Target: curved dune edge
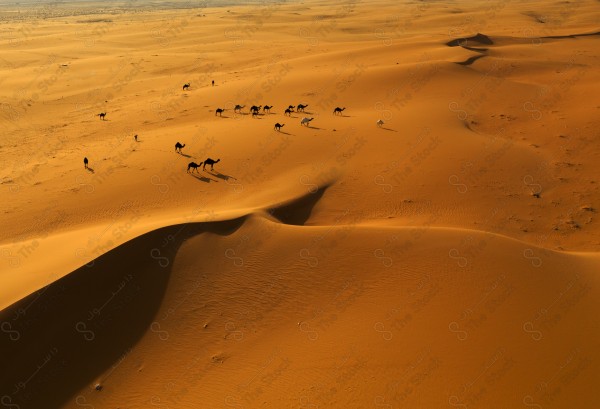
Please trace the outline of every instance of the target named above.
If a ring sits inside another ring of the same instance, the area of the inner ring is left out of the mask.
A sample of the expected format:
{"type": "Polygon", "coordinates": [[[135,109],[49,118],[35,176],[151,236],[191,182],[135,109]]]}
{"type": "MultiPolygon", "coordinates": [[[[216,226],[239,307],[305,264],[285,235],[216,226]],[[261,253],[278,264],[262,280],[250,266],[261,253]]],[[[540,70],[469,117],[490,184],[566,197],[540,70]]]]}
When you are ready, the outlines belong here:
{"type": "MultiPolygon", "coordinates": [[[[103,237],[107,230],[104,225],[56,234],[35,241],[35,248],[28,242],[15,245],[33,253],[27,264],[11,265],[11,258],[5,258],[11,268],[5,271],[6,283],[0,294],[0,309],[4,308],[34,292],[39,290],[79,267],[93,265],[96,259],[120,246],[145,234],[164,228],[185,228],[188,224],[219,222],[226,222],[255,215],[261,215],[287,225],[304,226],[309,219],[314,207],[325,193],[330,184],[320,187],[314,186],[314,190],[280,202],[254,208],[228,209],[217,212],[187,212],[185,217],[174,217],[169,214],[149,220],[124,224],[119,232],[118,239],[113,237],[103,237]],[[43,270],[46,274],[38,274],[43,270]],[[16,277],[11,280],[10,275],[16,277]]],[[[501,234],[481,230],[433,225],[427,224],[419,227],[401,226],[397,225],[387,226],[366,220],[353,222],[352,227],[415,231],[429,230],[436,231],[448,231],[466,235],[482,235],[512,240],[528,248],[546,252],[585,255],[595,255],[599,253],[575,251],[559,251],[546,248],[501,234]]],[[[318,225],[311,223],[312,227],[331,228],[343,227],[345,225],[318,225]]]]}
{"type": "MultiPolygon", "coordinates": [[[[532,37],[507,36],[497,35],[490,36],[480,33],[478,33],[472,36],[456,38],[445,43],[448,47],[455,47],[459,46],[464,48],[468,48],[470,44],[475,44],[478,46],[485,46],[504,45],[514,43],[531,43],[532,37]]],[[[554,35],[548,35],[537,37],[535,38],[544,39],[554,39],[558,40],[563,39],[574,39],[579,37],[600,36],[600,31],[593,30],[585,33],[554,35]]]]}
{"type": "MultiPolygon", "coordinates": [[[[184,226],[190,223],[225,222],[248,216],[256,212],[271,212],[281,217],[288,218],[291,224],[303,224],[309,216],[312,207],[332,182],[328,182],[321,187],[314,185],[316,194],[281,192],[291,196],[281,201],[265,205],[231,208],[221,208],[215,211],[203,206],[197,208],[175,211],[169,209],[161,213],[149,215],[136,215],[114,220],[108,223],[46,235],[46,237],[0,246],[0,254],[10,256],[0,258],[0,263],[4,263],[4,280],[0,295],[0,310],[5,307],[44,287],[80,267],[93,264],[95,259],[123,244],[140,236],[162,228],[172,228],[176,226],[184,226]]],[[[264,198],[258,197],[259,201],[272,200],[272,194],[264,198]]]]}
{"type": "Polygon", "coordinates": [[[578,381],[557,402],[576,400],[578,407],[591,407],[583,392],[595,380],[593,367],[584,363],[598,358],[599,327],[580,313],[598,307],[597,260],[535,248],[518,241],[497,235],[440,227],[304,226],[281,224],[256,215],[229,220],[168,226],[138,236],[0,312],[3,329],[11,332],[0,340],[1,359],[14,370],[1,374],[2,393],[17,404],[50,407],[70,407],[78,402],[107,407],[122,405],[138,407],[153,396],[185,408],[194,406],[186,401],[201,393],[209,405],[217,405],[227,397],[254,407],[261,402],[293,403],[302,395],[324,404],[334,398],[340,402],[368,404],[377,396],[400,399],[394,386],[400,367],[423,381],[408,383],[420,393],[406,396],[408,402],[428,396],[425,403],[432,407],[456,395],[460,400],[473,399],[473,391],[461,389],[491,362],[497,363],[493,375],[480,380],[489,386],[482,403],[498,402],[508,406],[535,392],[535,386],[552,368],[573,354],[579,366],[578,381]],[[573,330],[587,337],[566,342],[573,330]],[[264,364],[265,374],[250,382],[264,364]],[[450,372],[459,377],[447,384],[450,372]],[[103,385],[100,393],[93,388],[96,384],[103,385]],[[169,381],[180,387],[169,390],[169,381]],[[502,392],[514,388],[516,395],[502,392]]]}

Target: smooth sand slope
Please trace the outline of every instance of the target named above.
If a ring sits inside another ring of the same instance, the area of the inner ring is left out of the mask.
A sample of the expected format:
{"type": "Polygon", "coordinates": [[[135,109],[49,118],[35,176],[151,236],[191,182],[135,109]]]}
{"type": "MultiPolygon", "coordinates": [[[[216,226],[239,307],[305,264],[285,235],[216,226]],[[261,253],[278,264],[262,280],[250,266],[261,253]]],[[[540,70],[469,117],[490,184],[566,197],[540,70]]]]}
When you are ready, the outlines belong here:
{"type": "Polygon", "coordinates": [[[367,1],[331,3],[310,1],[205,8],[150,10],[127,3],[116,5],[39,4],[1,7],[0,68],[0,190],[0,331],[0,405],[9,408],[188,408],[321,407],[596,408],[600,329],[594,313],[599,307],[600,230],[598,226],[600,151],[598,144],[600,11],[597,2],[402,2],[367,1]],[[211,169],[186,173],[188,164],[209,158],[221,160],[211,169]],[[251,105],[273,105],[271,112],[249,115],[251,105]],[[304,111],[284,115],[285,107],[307,103],[304,111]],[[174,151],[176,141],[185,144],[180,155],[174,151]],[[303,117],[314,118],[307,127],[299,124],[303,117]]]}

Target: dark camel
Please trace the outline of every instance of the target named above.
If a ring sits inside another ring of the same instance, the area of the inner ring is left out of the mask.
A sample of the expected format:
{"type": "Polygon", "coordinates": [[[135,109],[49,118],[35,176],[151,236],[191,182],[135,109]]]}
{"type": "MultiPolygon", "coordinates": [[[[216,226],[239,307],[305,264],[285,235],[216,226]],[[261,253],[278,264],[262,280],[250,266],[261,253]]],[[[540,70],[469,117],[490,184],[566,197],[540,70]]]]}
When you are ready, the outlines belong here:
{"type": "Polygon", "coordinates": [[[270,106],[266,105],[263,108],[263,112],[267,112],[270,113],[270,109],[274,106],[270,106]]]}
{"type": "Polygon", "coordinates": [[[225,110],[226,109],[218,108],[215,111],[215,117],[218,113],[219,116],[222,116],[222,114],[225,110]]]}
{"type": "Polygon", "coordinates": [[[258,115],[262,106],[252,106],[250,109],[252,116],[254,116],[258,115]]]}
{"type": "Polygon", "coordinates": [[[182,143],[178,142],[175,145],[175,151],[179,153],[181,153],[181,149],[186,146],[184,145],[186,144],[180,144],[182,143]]]}
{"type": "Polygon", "coordinates": [[[194,162],[190,162],[188,165],[187,171],[189,174],[191,168],[192,169],[192,173],[195,169],[197,173],[199,173],[198,169],[201,165],[202,167],[203,162],[201,162],[198,164],[194,162]]]}
{"type": "Polygon", "coordinates": [[[274,126],[274,130],[280,131],[281,129],[285,124],[276,123],[274,126]]]}
{"type": "Polygon", "coordinates": [[[210,158],[208,158],[204,161],[203,170],[205,170],[206,165],[210,165],[211,167],[211,171],[213,170],[214,164],[218,163],[220,160],[221,159],[217,159],[216,161],[210,158]]]}
{"type": "Polygon", "coordinates": [[[334,115],[342,115],[342,112],[347,108],[343,107],[345,108],[336,107],[333,112],[334,115]]]}
{"type": "Polygon", "coordinates": [[[191,83],[185,83],[183,86],[182,90],[189,90],[190,84],[191,83]]]}
{"type": "Polygon", "coordinates": [[[297,112],[304,112],[304,109],[309,105],[305,104],[298,104],[297,107],[297,112]]]}
{"type": "Polygon", "coordinates": [[[105,112],[104,112],[97,114],[101,120],[105,120],[105,117],[107,113],[105,112]]]}
{"type": "Polygon", "coordinates": [[[234,107],[234,112],[238,112],[241,113],[241,110],[246,106],[244,105],[239,105],[239,104],[234,107]]]}
{"type": "Polygon", "coordinates": [[[291,113],[294,111],[292,110],[293,109],[287,108],[284,113],[284,115],[292,116],[291,115],[291,113]]]}

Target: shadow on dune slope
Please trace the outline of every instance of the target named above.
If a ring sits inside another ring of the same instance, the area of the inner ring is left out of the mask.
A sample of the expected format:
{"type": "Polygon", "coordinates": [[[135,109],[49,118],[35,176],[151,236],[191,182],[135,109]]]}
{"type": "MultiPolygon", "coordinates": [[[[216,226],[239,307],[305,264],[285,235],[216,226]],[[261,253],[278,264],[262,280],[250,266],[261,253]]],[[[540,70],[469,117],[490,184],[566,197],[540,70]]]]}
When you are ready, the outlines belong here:
{"type": "Polygon", "coordinates": [[[1,311],[0,358],[5,369],[0,374],[0,394],[2,404],[21,408],[56,408],[61,406],[87,385],[102,381],[100,373],[107,379],[110,375],[109,366],[125,356],[148,329],[161,303],[166,290],[175,256],[183,242],[193,236],[206,232],[221,235],[230,235],[244,223],[245,217],[233,220],[170,226],[147,233],[116,248],[59,280],[1,311]]]}
{"type": "Polygon", "coordinates": [[[460,62],[456,62],[456,64],[466,66],[473,64],[475,61],[481,58],[485,57],[485,55],[475,55],[477,56],[473,56],[464,61],[460,62]]]}
{"type": "Polygon", "coordinates": [[[296,225],[304,225],[308,220],[315,206],[324,194],[328,186],[324,186],[316,189],[316,190],[298,198],[274,208],[269,211],[273,216],[285,224],[296,225]]]}
{"type": "Polygon", "coordinates": [[[492,39],[486,35],[479,33],[473,36],[464,38],[458,38],[450,41],[446,43],[447,46],[454,47],[459,46],[463,47],[467,47],[471,43],[487,45],[495,44],[492,39]]]}

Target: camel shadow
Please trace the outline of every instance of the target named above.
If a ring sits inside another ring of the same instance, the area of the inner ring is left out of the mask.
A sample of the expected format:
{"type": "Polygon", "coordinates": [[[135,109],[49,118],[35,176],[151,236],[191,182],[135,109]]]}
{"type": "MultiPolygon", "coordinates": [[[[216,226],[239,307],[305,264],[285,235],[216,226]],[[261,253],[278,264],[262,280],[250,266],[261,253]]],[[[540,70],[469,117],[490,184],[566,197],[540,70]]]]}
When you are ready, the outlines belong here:
{"type": "Polygon", "coordinates": [[[385,127],[381,127],[379,128],[387,131],[397,132],[399,131],[389,128],[385,127]]]}
{"type": "Polygon", "coordinates": [[[179,153],[180,155],[187,158],[191,158],[191,155],[185,154],[183,153],[179,153]]]}
{"type": "Polygon", "coordinates": [[[279,133],[292,136],[294,135],[285,131],[276,131],[279,133]]]}
{"type": "Polygon", "coordinates": [[[305,128],[308,128],[316,130],[322,130],[323,128],[316,127],[314,126],[309,125],[305,128]]]}
{"type": "Polygon", "coordinates": [[[223,115],[216,115],[217,117],[224,118],[231,118],[229,116],[223,115]]]}
{"type": "Polygon", "coordinates": [[[195,175],[190,173],[192,176],[200,181],[207,183],[213,182],[217,182],[219,181],[210,178],[199,175],[195,175]]]}
{"type": "Polygon", "coordinates": [[[231,179],[234,180],[238,180],[235,177],[217,172],[209,171],[208,173],[216,177],[217,178],[227,181],[231,179]]]}

